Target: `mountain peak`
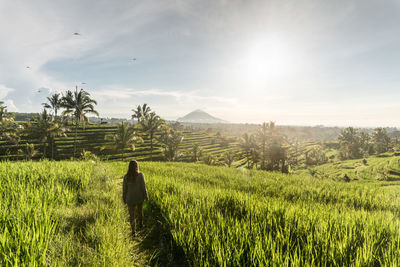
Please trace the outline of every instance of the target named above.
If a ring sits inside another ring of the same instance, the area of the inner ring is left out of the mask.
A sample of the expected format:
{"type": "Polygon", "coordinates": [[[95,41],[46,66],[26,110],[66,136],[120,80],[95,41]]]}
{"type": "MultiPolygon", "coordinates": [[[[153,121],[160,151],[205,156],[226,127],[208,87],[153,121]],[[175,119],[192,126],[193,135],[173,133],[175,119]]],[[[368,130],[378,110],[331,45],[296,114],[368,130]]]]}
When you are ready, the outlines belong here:
{"type": "Polygon", "coordinates": [[[228,121],[225,121],[216,117],[215,117],[200,109],[197,109],[189,113],[183,117],[177,119],[177,121],[181,122],[196,123],[225,123],[228,121]]]}

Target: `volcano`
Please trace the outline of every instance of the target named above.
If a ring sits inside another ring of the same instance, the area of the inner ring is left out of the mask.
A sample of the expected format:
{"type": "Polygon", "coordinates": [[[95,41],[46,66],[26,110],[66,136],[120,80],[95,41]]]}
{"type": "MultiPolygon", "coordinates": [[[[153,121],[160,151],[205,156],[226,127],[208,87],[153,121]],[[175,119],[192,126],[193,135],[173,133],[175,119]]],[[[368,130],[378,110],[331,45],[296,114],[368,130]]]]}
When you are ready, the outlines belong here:
{"type": "Polygon", "coordinates": [[[183,117],[177,119],[178,122],[195,123],[228,123],[227,121],[220,119],[209,114],[199,109],[196,110],[189,113],[183,117]]]}

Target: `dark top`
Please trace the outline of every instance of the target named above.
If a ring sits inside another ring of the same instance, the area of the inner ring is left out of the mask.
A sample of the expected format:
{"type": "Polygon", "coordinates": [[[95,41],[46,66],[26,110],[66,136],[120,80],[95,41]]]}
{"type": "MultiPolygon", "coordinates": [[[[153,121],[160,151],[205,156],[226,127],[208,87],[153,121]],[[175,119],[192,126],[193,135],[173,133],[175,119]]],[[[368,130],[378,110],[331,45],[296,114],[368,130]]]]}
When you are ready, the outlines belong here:
{"type": "Polygon", "coordinates": [[[131,205],[140,204],[144,202],[144,200],[148,200],[148,196],[147,189],[145,184],[144,177],[143,173],[140,172],[134,181],[135,182],[128,182],[127,175],[124,176],[123,185],[123,199],[125,204],[131,205]]]}

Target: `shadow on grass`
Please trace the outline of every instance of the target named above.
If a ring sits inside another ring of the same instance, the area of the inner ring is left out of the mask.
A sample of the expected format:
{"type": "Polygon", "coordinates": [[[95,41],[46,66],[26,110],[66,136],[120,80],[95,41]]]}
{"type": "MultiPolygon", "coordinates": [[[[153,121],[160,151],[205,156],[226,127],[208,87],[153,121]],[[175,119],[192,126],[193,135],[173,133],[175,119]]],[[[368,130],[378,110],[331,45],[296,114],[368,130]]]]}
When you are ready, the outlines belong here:
{"type": "Polygon", "coordinates": [[[386,181],[400,181],[400,177],[396,176],[387,176],[386,181]]]}
{"type": "Polygon", "coordinates": [[[190,262],[186,257],[182,248],[174,242],[168,223],[162,214],[158,206],[153,203],[147,203],[147,205],[144,209],[144,221],[145,227],[139,230],[136,238],[135,239],[138,243],[138,247],[140,254],[148,254],[147,263],[151,266],[191,266],[190,262]]]}

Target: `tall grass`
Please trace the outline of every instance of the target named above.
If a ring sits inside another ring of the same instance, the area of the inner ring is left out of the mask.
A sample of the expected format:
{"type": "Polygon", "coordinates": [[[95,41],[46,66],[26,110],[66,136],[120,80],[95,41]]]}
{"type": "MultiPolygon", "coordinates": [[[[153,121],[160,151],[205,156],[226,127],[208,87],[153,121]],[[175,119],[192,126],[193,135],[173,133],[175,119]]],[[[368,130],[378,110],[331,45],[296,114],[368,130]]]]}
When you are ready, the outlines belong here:
{"type": "Polygon", "coordinates": [[[58,222],[53,213],[57,207],[71,205],[77,200],[78,192],[84,189],[88,184],[92,169],[91,164],[81,165],[74,163],[52,163],[48,162],[34,163],[12,163],[6,162],[0,164],[0,201],[1,205],[0,218],[0,265],[18,265],[22,264],[33,265],[44,265],[48,264],[47,252],[57,228],[58,222]]]}
{"type": "Polygon", "coordinates": [[[116,179],[115,175],[102,165],[89,162],[43,162],[20,162],[14,163],[6,162],[0,163],[0,266],[42,266],[46,265],[65,266],[83,265],[88,266],[125,266],[140,263],[135,258],[132,252],[132,245],[129,238],[129,226],[127,220],[127,213],[121,201],[120,179],[116,179]]]}
{"type": "MultiPolygon", "coordinates": [[[[369,159],[367,166],[359,166],[359,173],[370,173],[369,177],[354,179],[349,183],[326,176],[313,176],[306,172],[294,175],[183,163],[142,162],[140,166],[145,175],[152,209],[161,213],[162,231],[168,232],[193,266],[280,266],[299,265],[372,266],[382,265],[395,266],[400,264],[400,181],[376,181],[371,170],[385,169],[399,172],[397,160],[384,159],[369,159]]],[[[128,236],[130,232],[127,211],[121,200],[122,178],[127,169],[127,163],[57,162],[0,162],[0,266],[26,265],[33,266],[53,265],[60,266],[88,265],[93,266],[115,266],[144,265],[148,259],[153,263],[161,262],[144,255],[138,255],[133,248],[134,244],[128,236]]],[[[329,174],[337,172],[334,164],[317,167],[329,174]]]]}
{"type": "MultiPolygon", "coordinates": [[[[153,163],[143,163],[141,167],[146,175],[151,199],[163,212],[175,242],[183,248],[188,258],[196,265],[217,266],[314,265],[397,265],[399,260],[400,246],[399,195],[394,193],[400,188],[395,184],[390,192],[376,183],[349,184],[330,180],[320,180],[306,176],[293,176],[257,171],[248,172],[226,168],[218,168],[201,165],[172,163],[167,164],[153,163]]],[[[112,165],[122,173],[126,169],[125,165],[115,163],[112,165]]]]}

